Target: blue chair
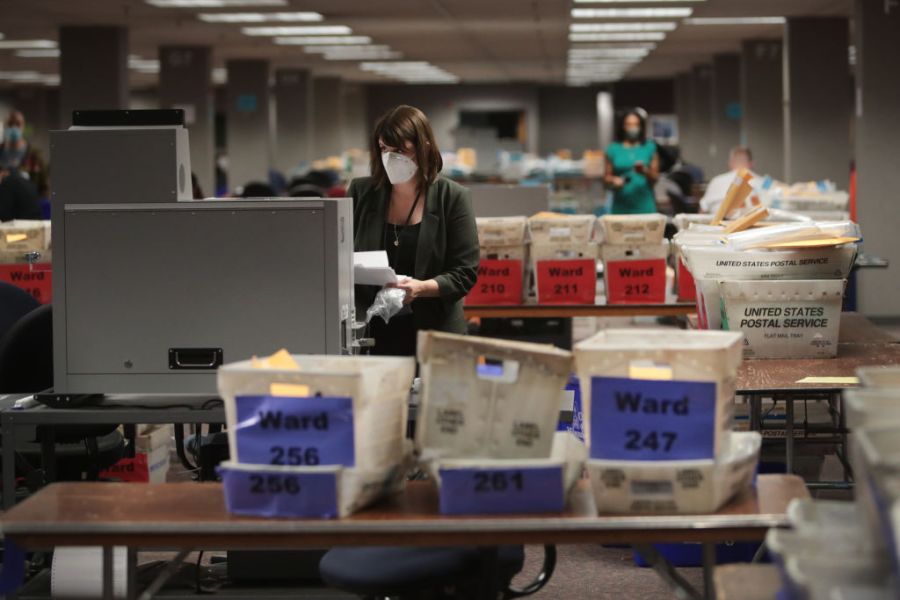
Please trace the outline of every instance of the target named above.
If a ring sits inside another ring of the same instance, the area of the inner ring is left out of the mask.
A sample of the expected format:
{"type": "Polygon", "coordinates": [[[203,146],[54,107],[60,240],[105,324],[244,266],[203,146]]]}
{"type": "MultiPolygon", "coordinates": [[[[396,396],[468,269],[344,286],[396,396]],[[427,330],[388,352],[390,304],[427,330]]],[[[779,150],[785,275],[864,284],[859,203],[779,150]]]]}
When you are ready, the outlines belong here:
{"type": "Polygon", "coordinates": [[[438,599],[487,597],[495,599],[500,592],[506,598],[515,598],[530,595],[541,589],[551,577],[556,563],[556,546],[546,546],[542,571],[533,583],[521,589],[511,588],[511,579],[522,570],[524,562],[524,550],[522,546],[504,546],[484,548],[468,547],[343,547],[330,550],[320,561],[320,575],[327,585],[368,599],[379,598],[393,598],[410,599],[427,597],[438,599]]]}

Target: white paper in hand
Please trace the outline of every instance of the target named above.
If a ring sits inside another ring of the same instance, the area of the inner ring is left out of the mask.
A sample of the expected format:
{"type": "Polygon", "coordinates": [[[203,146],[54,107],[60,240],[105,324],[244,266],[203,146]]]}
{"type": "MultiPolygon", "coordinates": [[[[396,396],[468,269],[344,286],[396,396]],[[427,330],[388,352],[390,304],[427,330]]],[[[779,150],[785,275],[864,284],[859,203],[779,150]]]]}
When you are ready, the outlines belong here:
{"type": "Polygon", "coordinates": [[[381,287],[389,283],[394,283],[399,280],[395,272],[389,265],[387,254],[385,251],[354,252],[354,283],[360,285],[373,285],[381,287]]]}

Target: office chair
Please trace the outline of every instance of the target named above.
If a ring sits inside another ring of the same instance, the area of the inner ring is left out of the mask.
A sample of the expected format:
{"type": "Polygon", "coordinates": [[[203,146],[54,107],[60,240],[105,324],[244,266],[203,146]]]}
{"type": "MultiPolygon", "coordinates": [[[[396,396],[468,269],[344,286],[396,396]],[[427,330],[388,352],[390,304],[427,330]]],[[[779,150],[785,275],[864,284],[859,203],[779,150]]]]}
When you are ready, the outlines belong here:
{"type": "Polygon", "coordinates": [[[532,583],[521,589],[511,587],[511,580],[522,569],[524,562],[524,550],[522,546],[501,546],[494,548],[460,547],[340,547],[328,551],[322,559],[319,568],[322,579],[329,586],[358,595],[366,599],[386,598],[417,599],[466,599],[475,597],[483,588],[486,578],[485,563],[496,559],[496,583],[491,598],[502,592],[502,598],[516,598],[534,594],[546,585],[555,569],[557,548],[549,545],[544,547],[545,552],[542,571],[532,583]],[[496,558],[490,555],[496,551],[496,558]]]}
{"type": "Polygon", "coordinates": [[[0,282],[0,340],[6,333],[20,318],[29,312],[39,307],[40,303],[24,290],[11,284],[4,282],[0,282]]]}
{"type": "MultiPolygon", "coordinates": [[[[35,471],[30,465],[42,458],[42,443],[54,444],[55,464],[44,465],[46,480],[80,480],[83,473],[96,480],[99,471],[116,463],[124,454],[124,438],[114,425],[70,425],[72,426],[36,427],[36,439],[16,444],[16,451],[24,460],[19,463],[24,471],[35,471]]],[[[44,305],[27,313],[12,326],[0,340],[0,393],[36,393],[52,388],[53,379],[52,305],[44,305]]]]}

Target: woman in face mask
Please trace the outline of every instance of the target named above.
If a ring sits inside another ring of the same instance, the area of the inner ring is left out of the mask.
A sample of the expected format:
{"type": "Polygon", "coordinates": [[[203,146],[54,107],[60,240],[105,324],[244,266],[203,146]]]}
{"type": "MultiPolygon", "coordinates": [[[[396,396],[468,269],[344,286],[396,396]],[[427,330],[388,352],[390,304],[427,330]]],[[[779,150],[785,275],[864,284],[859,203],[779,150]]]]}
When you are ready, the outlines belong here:
{"type": "Polygon", "coordinates": [[[659,175],[658,157],[655,142],[646,138],[646,118],[642,111],[630,110],[624,115],[617,128],[617,141],[610,144],[606,151],[606,162],[604,182],[613,192],[612,214],[636,214],[657,212],[653,187],[659,175]]]}
{"type": "MultiPolygon", "coordinates": [[[[371,176],[354,180],[350,185],[348,193],[354,200],[354,246],[356,251],[386,250],[390,264],[397,274],[409,277],[393,286],[405,291],[404,309],[386,324],[377,316],[371,321],[369,333],[376,343],[372,354],[410,356],[415,354],[417,330],[432,330],[465,333],[466,327],[461,301],[476,282],[479,259],[479,246],[474,216],[468,191],[463,187],[440,176],[442,161],[430,124],[422,111],[410,106],[398,106],[381,117],[377,123],[371,139],[371,176]]],[[[358,315],[370,305],[377,290],[367,286],[357,286],[358,315]]]]}

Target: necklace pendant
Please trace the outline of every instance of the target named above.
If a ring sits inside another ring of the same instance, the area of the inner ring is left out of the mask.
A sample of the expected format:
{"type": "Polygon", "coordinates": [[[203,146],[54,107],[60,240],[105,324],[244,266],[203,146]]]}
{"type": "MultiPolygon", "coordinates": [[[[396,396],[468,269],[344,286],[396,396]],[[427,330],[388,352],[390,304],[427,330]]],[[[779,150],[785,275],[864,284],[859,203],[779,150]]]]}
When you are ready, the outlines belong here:
{"type": "Polygon", "coordinates": [[[394,242],[394,246],[397,247],[399,246],[399,240],[395,240],[394,242]]]}

